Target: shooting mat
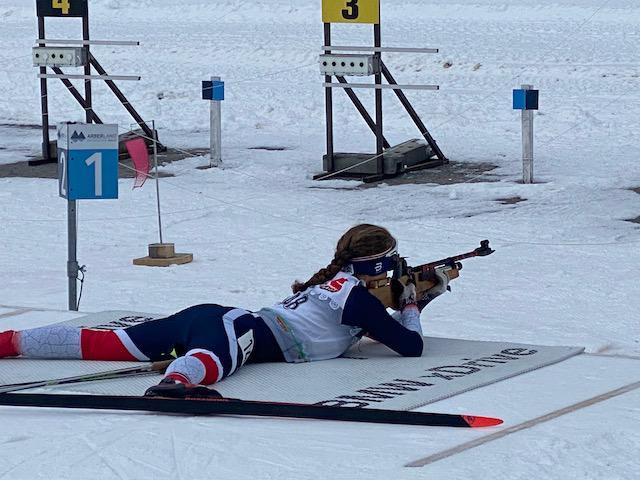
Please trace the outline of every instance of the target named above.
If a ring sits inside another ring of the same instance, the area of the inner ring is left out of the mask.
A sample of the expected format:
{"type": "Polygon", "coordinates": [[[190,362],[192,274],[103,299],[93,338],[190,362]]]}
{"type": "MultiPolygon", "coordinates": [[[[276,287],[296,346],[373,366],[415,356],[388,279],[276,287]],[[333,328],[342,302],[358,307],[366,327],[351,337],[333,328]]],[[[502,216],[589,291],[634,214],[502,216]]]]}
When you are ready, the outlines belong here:
{"type": "MultiPolygon", "coordinates": [[[[319,362],[295,364],[277,363],[247,365],[215,386],[224,396],[255,400],[267,400],[408,410],[562,361],[583,351],[581,347],[528,345],[503,342],[474,341],[425,336],[426,347],[423,356],[418,358],[402,358],[380,344],[365,339],[356,345],[341,358],[319,362]]],[[[140,364],[132,362],[120,362],[56,360],[3,359],[0,362],[0,384],[6,384],[58,378],[106,371],[140,364]]],[[[121,395],[141,395],[145,389],[159,381],[159,374],[111,380],[106,380],[54,387],[48,387],[50,391],[121,395]]],[[[55,316],[63,312],[49,312],[54,323],[78,326],[117,328],[153,318],[159,315],[122,311],[106,311],[67,320],[69,312],[65,312],[64,322],[55,322],[55,316]]],[[[1,328],[11,328],[4,321],[1,328]]],[[[20,317],[30,314],[26,311],[20,317]]]]}

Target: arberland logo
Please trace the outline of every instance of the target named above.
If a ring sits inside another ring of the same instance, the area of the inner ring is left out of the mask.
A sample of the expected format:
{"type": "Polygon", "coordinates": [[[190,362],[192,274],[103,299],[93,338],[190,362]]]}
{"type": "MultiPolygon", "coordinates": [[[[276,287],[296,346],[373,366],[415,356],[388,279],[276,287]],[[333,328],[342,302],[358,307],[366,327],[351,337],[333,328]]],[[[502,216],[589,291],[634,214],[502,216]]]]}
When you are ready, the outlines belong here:
{"type": "Polygon", "coordinates": [[[77,131],[74,131],[71,137],[71,141],[74,142],[84,141],[85,140],[85,136],[84,133],[80,132],[79,135],[77,131]]]}

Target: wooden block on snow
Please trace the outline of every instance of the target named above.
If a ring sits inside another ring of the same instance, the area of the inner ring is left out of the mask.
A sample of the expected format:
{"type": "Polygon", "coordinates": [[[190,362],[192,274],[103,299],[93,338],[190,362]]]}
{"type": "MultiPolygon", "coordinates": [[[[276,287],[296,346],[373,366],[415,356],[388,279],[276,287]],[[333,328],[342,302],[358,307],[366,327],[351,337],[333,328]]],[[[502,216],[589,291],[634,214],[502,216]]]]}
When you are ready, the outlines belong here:
{"type": "Polygon", "coordinates": [[[155,258],[148,256],[140,258],[134,259],[133,262],[134,265],[147,266],[157,266],[166,267],[174,264],[178,265],[192,262],[194,256],[190,253],[177,253],[171,257],[159,258],[155,258]]]}

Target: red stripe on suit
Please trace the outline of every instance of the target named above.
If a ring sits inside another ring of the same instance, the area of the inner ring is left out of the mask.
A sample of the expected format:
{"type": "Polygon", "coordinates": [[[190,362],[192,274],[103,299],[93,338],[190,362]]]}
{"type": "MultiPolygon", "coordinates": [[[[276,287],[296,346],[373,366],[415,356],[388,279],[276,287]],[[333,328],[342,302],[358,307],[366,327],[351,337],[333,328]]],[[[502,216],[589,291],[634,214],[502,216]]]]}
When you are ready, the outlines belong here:
{"type": "Polygon", "coordinates": [[[127,349],[114,331],[104,330],[81,329],[81,346],[82,358],[88,360],[137,361],[138,361],[127,349]]]}

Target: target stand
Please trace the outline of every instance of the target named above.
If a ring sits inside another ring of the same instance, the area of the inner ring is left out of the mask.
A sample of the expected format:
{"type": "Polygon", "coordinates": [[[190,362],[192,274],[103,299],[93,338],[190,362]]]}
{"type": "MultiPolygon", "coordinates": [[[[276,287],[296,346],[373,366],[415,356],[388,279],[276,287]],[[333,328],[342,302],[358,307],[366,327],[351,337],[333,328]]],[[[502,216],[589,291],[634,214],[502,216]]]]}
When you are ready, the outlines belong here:
{"type": "Polygon", "coordinates": [[[326,130],[326,153],[323,157],[323,173],[313,176],[318,180],[334,178],[356,178],[366,182],[376,181],[419,169],[435,167],[449,162],[402,90],[439,90],[438,85],[399,85],[382,59],[382,52],[409,53],[439,53],[437,48],[403,48],[381,47],[380,0],[322,0],[322,13],[324,28],[324,43],[319,60],[320,73],[324,75],[326,130]],[[376,142],[376,153],[342,153],[334,151],[333,90],[342,88],[375,136],[376,142]],[[382,90],[392,90],[420,132],[422,139],[413,139],[394,146],[390,145],[383,132],[382,90]],[[356,23],[373,25],[374,46],[336,46],[331,43],[331,23],[356,23]],[[354,89],[375,89],[375,120],[369,113],[356,94],[354,89]],[[348,83],[346,76],[374,76],[374,83],[348,83]],[[387,83],[383,85],[383,76],[387,83]],[[332,81],[334,76],[338,82],[332,81]]]}
{"type": "MultiPolygon", "coordinates": [[[[35,166],[41,164],[57,162],[56,141],[52,142],[49,137],[50,114],[47,79],[59,79],[85,112],[85,123],[103,124],[103,122],[94,109],[92,101],[92,80],[104,81],[119,101],[140,127],[148,144],[155,135],[115,83],[115,81],[125,80],[140,81],[140,76],[122,75],[108,75],[89,48],[93,45],[124,46],[136,46],[140,43],[136,41],[107,41],[90,39],[88,0],[36,0],[36,12],[38,23],[38,32],[37,45],[32,49],[34,66],[39,68],[42,132],[42,159],[29,161],[29,165],[35,166]],[[45,18],[78,18],[82,20],[82,40],[56,39],[46,39],[45,34],[45,18]],[[83,68],[83,74],[67,74],[60,68],[83,68]],[[84,96],[74,84],[70,80],[82,80],[84,84],[84,96]],[[47,68],[51,69],[54,73],[48,73],[47,68]],[[92,68],[97,74],[92,74],[92,68]]],[[[162,150],[167,149],[162,145],[157,146],[162,150]]]]}

